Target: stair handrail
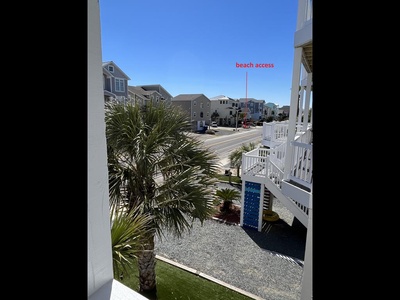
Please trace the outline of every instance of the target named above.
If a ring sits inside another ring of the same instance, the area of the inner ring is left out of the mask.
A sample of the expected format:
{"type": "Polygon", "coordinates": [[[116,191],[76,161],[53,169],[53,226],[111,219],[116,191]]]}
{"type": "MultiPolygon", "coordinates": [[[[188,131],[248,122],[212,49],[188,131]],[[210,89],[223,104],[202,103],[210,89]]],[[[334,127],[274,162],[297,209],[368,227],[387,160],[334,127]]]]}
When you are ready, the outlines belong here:
{"type": "Polygon", "coordinates": [[[307,188],[312,189],[312,176],[313,168],[312,151],[313,147],[312,140],[312,128],[309,128],[308,130],[298,137],[295,141],[291,141],[292,148],[292,159],[290,165],[291,166],[289,175],[289,179],[307,188]]]}

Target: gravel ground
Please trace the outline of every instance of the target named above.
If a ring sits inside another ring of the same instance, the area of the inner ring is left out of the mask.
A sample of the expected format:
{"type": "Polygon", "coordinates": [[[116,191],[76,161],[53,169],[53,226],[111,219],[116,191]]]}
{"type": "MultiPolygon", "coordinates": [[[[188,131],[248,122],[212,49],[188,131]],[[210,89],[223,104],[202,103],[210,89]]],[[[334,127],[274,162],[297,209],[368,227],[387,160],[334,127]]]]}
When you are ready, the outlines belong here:
{"type": "MultiPolygon", "coordinates": [[[[206,220],[201,227],[200,222],[194,223],[192,230],[179,239],[168,234],[161,240],[156,240],[155,248],[156,254],[195,269],[208,275],[267,300],[281,300],[300,299],[302,274],[305,249],[306,230],[302,224],[294,220],[293,216],[278,200],[274,198],[273,210],[279,214],[280,220],[264,227],[262,232],[233,225],[229,225],[213,220],[206,220]]],[[[221,183],[219,188],[234,187],[228,184],[221,183]]]]}

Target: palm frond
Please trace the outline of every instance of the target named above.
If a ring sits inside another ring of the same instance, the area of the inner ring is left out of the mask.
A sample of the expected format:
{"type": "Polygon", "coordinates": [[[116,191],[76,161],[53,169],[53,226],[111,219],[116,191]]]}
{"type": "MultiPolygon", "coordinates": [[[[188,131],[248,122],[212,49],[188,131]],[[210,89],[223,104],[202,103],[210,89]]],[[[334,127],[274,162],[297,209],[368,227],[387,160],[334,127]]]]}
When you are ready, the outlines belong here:
{"type": "Polygon", "coordinates": [[[111,234],[114,274],[119,276],[120,274],[129,272],[132,268],[134,261],[137,257],[136,254],[139,249],[140,251],[141,244],[140,240],[143,236],[153,232],[155,230],[151,228],[152,215],[144,214],[139,206],[128,212],[123,208],[113,204],[110,210],[111,234]]]}
{"type": "Polygon", "coordinates": [[[218,168],[216,154],[203,146],[201,142],[188,135],[190,124],[188,117],[181,110],[171,106],[151,104],[142,108],[137,106],[114,103],[106,106],[106,129],[107,145],[110,149],[108,153],[110,196],[112,203],[117,203],[122,206],[127,204],[128,210],[140,205],[144,212],[153,216],[152,227],[158,234],[162,234],[162,230],[170,230],[178,235],[191,227],[191,219],[195,218],[203,221],[212,214],[215,182],[214,178],[218,168]]]}

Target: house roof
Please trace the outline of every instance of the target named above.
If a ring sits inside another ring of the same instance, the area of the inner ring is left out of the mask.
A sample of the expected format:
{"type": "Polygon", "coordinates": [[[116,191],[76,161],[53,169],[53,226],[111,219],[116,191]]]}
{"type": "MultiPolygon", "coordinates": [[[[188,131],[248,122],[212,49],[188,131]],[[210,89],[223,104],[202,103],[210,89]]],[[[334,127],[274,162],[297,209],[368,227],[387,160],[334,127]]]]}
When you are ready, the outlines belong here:
{"type": "Polygon", "coordinates": [[[153,94],[157,94],[161,96],[162,96],[159,92],[155,90],[151,90],[147,91],[145,90],[140,86],[128,86],[128,93],[132,93],[140,96],[145,99],[150,99],[150,97],[149,96],[153,94]]]}
{"type": "MultiPolygon", "coordinates": [[[[262,99],[258,100],[260,99],[251,98],[247,98],[247,101],[250,101],[260,103],[264,103],[265,105],[265,100],[262,99]]],[[[241,102],[245,102],[246,100],[246,98],[240,98],[239,101],[241,102]]]]}
{"type": "Polygon", "coordinates": [[[161,93],[161,91],[165,92],[171,99],[172,97],[172,96],[162,85],[158,84],[152,84],[148,85],[140,85],[140,87],[147,91],[152,91],[150,90],[156,91],[160,93],[161,93]]]}
{"type": "Polygon", "coordinates": [[[152,93],[150,92],[149,92],[140,87],[136,86],[128,86],[128,91],[129,91],[136,94],[143,95],[148,95],[152,93]]]}
{"type": "Polygon", "coordinates": [[[209,99],[212,101],[219,100],[231,100],[235,101],[237,100],[230,97],[228,97],[224,95],[218,95],[220,96],[216,96],[209,99]]]}
{"type": "MultiPolygon", "coordinates": [[[[102,64],[103,68],[104,68],[108,69],[106,67],[111,64],[122,73],[124,77],[126,77],[127,80],[131,80],[127,74],[126,76],[126,73],[121,70],[113,61],[109,61],[107,62],[103,62],[102,64]]],[[[113,77],[115,76],[113,75],[112,75],[113,77]]],[[[110,74],[112,74],[111,72],[110,74]]]]}
{"type": "Polygon", "coordinates": [[[278,105],[274,103],[270,102],[266,103],[265,105],[271,108],[276,108],[278,105]]]}
{"type": "Polygon", "coordinates": [[[106,67],[105,68],[103,64],[103,73],[104,73],[109,77],[114,77],[114,76],[106,67]]]}
{"type": "Polygon", "coordinates": [[[196,99],[200,97],[201,96],[205,96],[207,98],[204,94],[180,94],[172,98],[172,101],[185,101],[189,100],[191,101],[196,99]]]}

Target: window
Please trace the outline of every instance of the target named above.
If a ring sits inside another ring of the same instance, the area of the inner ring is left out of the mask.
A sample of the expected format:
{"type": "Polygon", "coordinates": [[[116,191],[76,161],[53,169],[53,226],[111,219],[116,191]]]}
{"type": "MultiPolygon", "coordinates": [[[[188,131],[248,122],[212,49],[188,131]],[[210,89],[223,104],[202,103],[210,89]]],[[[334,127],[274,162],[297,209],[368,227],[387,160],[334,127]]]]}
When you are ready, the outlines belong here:
{"type": "Polygon", "coordinates": [[[200,112],[200,117],[203,118],[203,112],[200,112]]]}
{"type": "Polygon", "coordinates": [[[113,73],[114,71],[114,67],[111,65],[109,65],[108,68],[109,71],[113,73]]]}
{"type": "Polygon", "coordinates": [[[193,117],[196,117],[196,112],[193,112],[193,117]]]}
{"type": "Polygon", "coordinates": [[[197,105],[196,101],[193,101],[193,106],[196,106],[197,105]]]}
{"type": "Polygon", "coordinates": [[[203,102],[200,103],[200,108],[203,108],[203,102]]]}
{"type": "Polygon", "coordinates": [[[115,90],[119,92],[123,92],[125,91],[125,87],[124,80],[122,79],[117,79],[116,77],[115,82],[115,90]]]}

